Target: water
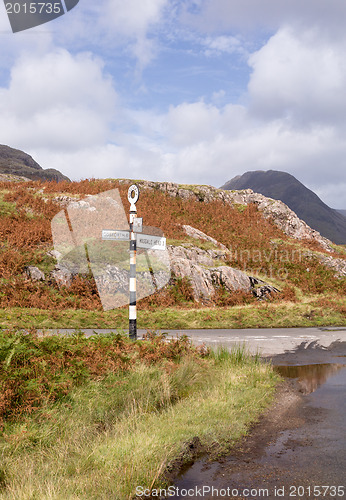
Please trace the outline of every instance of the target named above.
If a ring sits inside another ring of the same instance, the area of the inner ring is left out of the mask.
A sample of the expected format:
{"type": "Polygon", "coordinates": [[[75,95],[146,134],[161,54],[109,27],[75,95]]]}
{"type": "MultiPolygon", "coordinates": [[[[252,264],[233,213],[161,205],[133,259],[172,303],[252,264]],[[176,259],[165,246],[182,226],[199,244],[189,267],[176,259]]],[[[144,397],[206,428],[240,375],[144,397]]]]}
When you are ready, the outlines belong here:
{"type": "Polygon", "coordinates": [[[344,368],[344,364],[334,363],[336,364],[328,363],[318,364],[292,366],[275,366],[274,369],[282,376],[287,378],[296,379],[299,390],[304,394],[309,394],[315,392],[317,389],[325,384],[330,387],[328,380],[344,368]]]}
{"type": "Polygon", "coordinates": [[[175,484],[176,499],[201,498],[261,499],[296,498],[308,499],[323,498],[346,498],[346,494],[340,487],[345,487],[346,455],[346,360],[345,354],[339,345],[337,354],[331,360],[330,353],[326,353],[327,362],[298,365],[283,365],[274,367],[281,375],[291,380],[298,390],[297,402],[285,409],[278,407],[274,410],[278,416],[262,423],[248,439],[229,456],[219,462],[210,462],[202,458],[180,474],[175,484]]]}

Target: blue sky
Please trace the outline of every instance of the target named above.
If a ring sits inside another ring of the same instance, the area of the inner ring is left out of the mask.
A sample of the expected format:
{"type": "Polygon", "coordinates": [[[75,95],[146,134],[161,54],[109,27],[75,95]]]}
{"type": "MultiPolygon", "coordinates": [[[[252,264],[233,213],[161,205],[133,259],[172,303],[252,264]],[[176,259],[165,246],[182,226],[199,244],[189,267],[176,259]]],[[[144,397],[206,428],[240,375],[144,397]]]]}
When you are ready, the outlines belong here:
{"type": "Polygon", "coordinates": [[[199,0],[80,0],[77,6],[65,15],[47,24],[16,34],[11,32],[4,5],[0,5],[0,142],[27,151],[45,168],[57,168],[73,179],[93,177],[125,177],[219,186],[231,178],[246,171],[275,169],[290,172],[321,196],[330,206],[346,209],[346,91],[346,35],[344,27],[346,9],[345,0],[199,0]]]}

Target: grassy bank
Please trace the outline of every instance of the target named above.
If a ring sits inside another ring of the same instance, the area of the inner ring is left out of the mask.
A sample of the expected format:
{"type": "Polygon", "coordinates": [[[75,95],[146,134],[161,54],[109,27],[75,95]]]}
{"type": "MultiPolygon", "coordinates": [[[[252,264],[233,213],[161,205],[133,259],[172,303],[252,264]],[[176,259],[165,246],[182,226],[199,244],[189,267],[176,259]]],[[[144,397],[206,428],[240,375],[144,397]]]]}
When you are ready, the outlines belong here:
{"type": "Polygon", "coordinates": [[[270,368],[246,356],[241,349],[230,354],[223,351],[216,354],[194,348],[185,339],[168,343],[158,336],[145,341],[131,343],[120,336],[111,336],[88,340],[78,336],[74,339],[40,339],[16,335],[1,339],[1,385],[8,384],[8,380],[15,380],[12,390],[26,387],[25,394],[32,389],[37,396],[29,411],[19,412],[18,403],[28,411],[29,400],[14,398],[4,414],[0,442],[1,464],[0,478],[1,499],[64,499],[97,499],[110,498],[124,500],[133,497],[136,486],[159,487],[163,470],[178,457],[183,458],[188,443],[198,435],[202,447],[216,454],[226,451],[235,440],[245,433],[264,407],[270,402],[277,379],[270,368]],[[33,379],[42,381],[37,387],[33,379]]]}
{"type": "MultiPolygon", "coordinates": [[[[138,310],[138,327],[145,329],[180,329],[203,328],[260,328],[283,327],[342,326],[346,326],[346,307],[345,296],[330,295],[326,297],[316,296],[303,299],[299,302],[258,302],[246,305],[227,307],[197,307],[193,305],[186,307],[160,307],[150,310],[138,310]]],[[[31,308],[9,308],[0,310],[0,327],[5,328],[28,328],[32,327],[41,329],[60,328],[117,328],[126,330],[128,326],[128,312],[126,308],[106,312],[68,309],[59,311],[53,311],[31,308]]]]}

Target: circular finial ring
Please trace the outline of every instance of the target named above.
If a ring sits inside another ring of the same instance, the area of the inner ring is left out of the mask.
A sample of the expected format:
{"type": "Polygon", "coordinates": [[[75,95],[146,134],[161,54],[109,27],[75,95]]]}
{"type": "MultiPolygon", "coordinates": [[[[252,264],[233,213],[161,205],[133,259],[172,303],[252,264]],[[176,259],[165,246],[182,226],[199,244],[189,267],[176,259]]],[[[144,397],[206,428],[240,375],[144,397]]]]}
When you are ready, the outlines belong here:
{"type": "Polygon", "coordinates": [[[135,204],[138,200],[139,196],[139,189],[137,185],[134,184],[130,186],[128,190],[128,200],[131,204],[135,204]]]}

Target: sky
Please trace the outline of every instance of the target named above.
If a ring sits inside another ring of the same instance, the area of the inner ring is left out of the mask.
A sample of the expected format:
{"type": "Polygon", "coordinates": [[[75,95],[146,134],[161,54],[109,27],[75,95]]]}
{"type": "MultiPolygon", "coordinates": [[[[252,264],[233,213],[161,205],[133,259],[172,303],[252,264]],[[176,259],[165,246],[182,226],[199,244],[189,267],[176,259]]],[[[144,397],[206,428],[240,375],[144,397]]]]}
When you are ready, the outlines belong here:
{"type": "Polygon", "coordinates": [[[235,176],[253,170],[277,170],[289,172],[314,191],[332,208],[346,209],[346,32],[345,28],[346,4],[343,0],[175,0],[82,0],[69,12],[45,25],[12,34],[4,3],[0,7],[0,143],[26,151],[44,168],[56,168],[72,179],[113,177],[211,185],[218,187],[235,176]]]}

